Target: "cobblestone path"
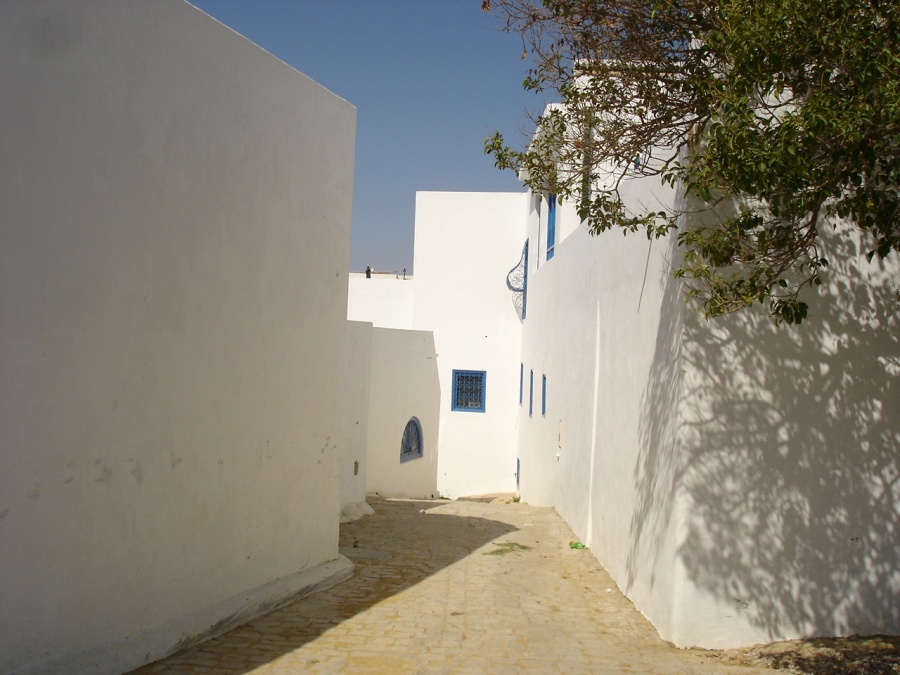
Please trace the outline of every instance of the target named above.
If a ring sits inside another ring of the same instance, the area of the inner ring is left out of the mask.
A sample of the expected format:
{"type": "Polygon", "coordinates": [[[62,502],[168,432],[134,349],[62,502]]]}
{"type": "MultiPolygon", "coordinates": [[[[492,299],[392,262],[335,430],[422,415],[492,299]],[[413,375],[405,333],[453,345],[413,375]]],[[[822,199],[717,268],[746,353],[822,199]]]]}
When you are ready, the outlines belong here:
{"type": "Polygon", "coordinates": [[[767,672],[749,667],[726,665],[697,652],[679,651],[661,640],[654,629],[622,594],[588,550],[571,550],[572,531],[553,510],[504,501],[377,500],[369,500],[377,513],[341,526],[341,552],[356,564],[354,577],[328,590],[307,597],[223,635],[134,672],[143,675],[195,673],[371,673],[408,674],[503,673],[679,674],[729,673],[736,675],[767,672]]]}

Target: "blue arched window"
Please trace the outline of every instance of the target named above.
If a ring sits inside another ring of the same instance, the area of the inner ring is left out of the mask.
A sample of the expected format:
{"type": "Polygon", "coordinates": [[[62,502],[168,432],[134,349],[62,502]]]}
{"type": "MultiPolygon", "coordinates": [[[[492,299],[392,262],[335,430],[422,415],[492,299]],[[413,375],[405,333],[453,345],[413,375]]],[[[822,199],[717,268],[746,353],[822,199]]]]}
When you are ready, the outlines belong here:
{"type": "Polygon", "coordinates": [[[400,459],[401,463],[413,459],[423,457],[423,446],[421,425],[419,421],[416,417],[412,417],[407,424],[404,430],[401,442],[401,452],[400,459]]]}

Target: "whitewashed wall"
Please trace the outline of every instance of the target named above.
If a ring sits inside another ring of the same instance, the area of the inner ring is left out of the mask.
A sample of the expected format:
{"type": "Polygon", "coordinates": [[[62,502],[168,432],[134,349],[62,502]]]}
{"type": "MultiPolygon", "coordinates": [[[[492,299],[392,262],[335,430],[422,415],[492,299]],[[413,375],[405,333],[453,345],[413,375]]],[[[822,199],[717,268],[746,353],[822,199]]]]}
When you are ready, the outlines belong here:
{"type": "MultiPolygon", "coordinates": [[[[671,279],[672,241],[653,242],[612,232],[593,238],[577,228],[556,247],[556,257],[532,262],[522,346],[526,393],[519,417],[520,491],[525,501],[555,506],[662,636],[680,646],[731,647],[803,636],[898,633],[897,590],[900,586],[896,544],[900,427],[889,411],[900,410],[896,297],[897,264],[865,263],[856,235],[840,229],[827,242],[831,279],[811,301],[811,318],[799,328],[777,327],[759,314],[745,313],[707,323],[685,304],[678,284],[671,279]],[[540,416],[541,374],[548,377],[547,415],[540,416]],[[534,371],[533,416],[528,416],[528,373],[534,371]]],[[[626,184],[626,200],[655,209],[676,197],[640,178],[626,184]]],[[[545,237],[546,216],[531,212],[528,225],[532,238],[545,237]]],[[[577,217],[563,206],[560,218],[577,217]]]]}
{"type": "MultiPolygon", "coordinates": [[[[683,355],[684,379],[679,467],[683,519],[678,555],[680,581],[675,628],[668,638],[680,645],[730,646],[805,636],[900,633],[900,548],[898,542],[900,491],[900,334],[896,290],[900,272],[898,261],[868,263],[862,255],[867,249],[856,232],[840,226],[836,232],[822,228],[825,255],[832,265],[819,294],[809,294],[810,316],[799,328],[777,327],[764,317],[747,313],[707,323],[695,315],[687,315],[683,355]]],[[[642,461],[653,472],[659,464],[659,458],[647,454],[642,461]]],[[[645,500],[655,496],[644,480],[638,485],[645,500]]]]}
{"type": "Polygon", "coordinates": [[[410,274],[406,279],[392,275],[375,274],[372,278],[368,278],[362,273],[353,273],[349,275],[348,319],[353,320],[372,322],[375,327],[396,328],[413,328],[413,297],[415,289],[415,283],[410,274]]]}
{"type": "MultiPolygon", "coordinates": [[[[438,455],[437,491],[446,498],[515,490],[515,431],[518,390],[518,347],[522,329],[505,281],[509,270],[519,262],[525,238],[524,220],[528,205],[526,194],[417,192],[415,252],[416,277],[413,281],[377,276],[370,279],[359,273],[350,276],[348,319],[372,322],[375,326],[433,332],[441,393],[439,434],[425,433],[439,442],[438,455]],[[452,370],[486,370],[487,377],[485,414],[451,411],[452,370]]],[[[370,476],[370,485],[384,484],[370,476]]]]}
{"type": "Polygon", "coordinates": [[[438,462],[437,445],[441,400],[434,340],[431,332],[374,328],[371,332],[371,353],[369,389],[368,460],[365,491],[391,497],[433,498],[437,496],[437,474],[438,462]],[[400,462],[401,441],[405,427],[413,416],[419,420],[422,429],[423,457],[400,462]]]}
{"type": "Polygon", "coordinates": [[[3,141],[0,145],[0,366],[0,671],[119,672],[255,613],[261,606],[349,571],[337,554],[339,495],[336,455],[345,352],[347,266],[355,111],[350,105],[195,9],[177,0],[148,2],[42,0],[0,3],[0,82],[3,141]]]}
{"type": "MultiPolygon", "coordinates": [[[[674,612],[677,523],[672,512],[677,478],[668,463],[673,459],[678,385],[660,385],[662,363],[673,370],[664,375],[676,375],[681,340],[680,301],[673,297],[677,291],[670,275],[670,243],[609,232],[594,238],[580,225],[563,241],[558,242],[553,260],[545,261],[546,242],[540,242],[541,257],[531,261],[521,361],[524,366],[524,393],[519,415],[520,492],[525,502],[554,506],[637,606],[664,633],[674,612]],[[642,504],[635,483],[643,471],[642,456],[647,453],[661,458],[651,484],[658,501],[642,504]],[[542,415],[541,377],[547,375],[546,416],[542,415]],[[533,413],[529,416],[529,374],[534,371],[533,413]]],[[[652,179],[642,179],[630,188],[658,192],[659,198],[673,200],[674,194],[657,191],[652,179]]],[[[561,204],[558,213],[562,222],[578,219],[571,204],[561,204]]],[[[528,222],[532,242],[538,239],[538,214],[533,211],[528,222]]],[[[541,213],[542,238],[546,214],[541,213]]]]}
{"type": "Polygon", "coordinates": [[[341,406],[343,432],[340,445],[341,509],[341,522],[353,520],[369,511],[365,506],[369,419],[370,367],[372,356],[372,323],[346,321],[348,334],[344,378],[344,391],[341,406]]]}
{"type": "Polygon", "coordinates": [[[527,207],[526,194],[419,192],[416,202],[414,329],[433,331],[442,392],[438,489],[445,498],[515,490],[515,430],[518,396],[518,347],[522,329],[506,284],[507,272],[519,262],[526,234],[523,225],[527,207]],[[451,411],[453,369],[486,371],[486,413],[451,411]]]}

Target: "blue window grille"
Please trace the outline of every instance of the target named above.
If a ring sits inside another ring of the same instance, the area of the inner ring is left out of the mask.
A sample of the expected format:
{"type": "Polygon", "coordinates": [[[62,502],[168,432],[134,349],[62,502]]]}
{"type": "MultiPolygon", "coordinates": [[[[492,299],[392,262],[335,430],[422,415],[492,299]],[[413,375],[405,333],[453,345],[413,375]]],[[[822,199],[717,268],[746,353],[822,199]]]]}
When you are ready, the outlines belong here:
{"type": "Polygon", "coordinates": [[[542,375],[542,397],[541,412],[542,416],[546,417],[546,408],[547,386],[547,380],[546,375],[542,375]]]}
{"type": "Polygon", "coordinates": [[[486,385],[486,371],[475,371],[453,370],[452,375],[452,404],[451,409],[455,411],[478,412],[485,413],[486,385]]]}
{"type": "Polygon", "coordinates": [[[420,422],[416,417],[412,417],[407,424],[404,430],[401,442],[401,446],[400,463],[422,457],[423,453],[422,431],[420,422]]]}
{"type": "Polygon", "coordinates": [[[522,405],[523,401],[524,376],[524,364],[520,364],[520,371],[519,394],[519,405],[522,405]]]}
{"type": "Polygon", "coordinates": [[[530,371],[529,388],[529,417],[533,416],[533,383],[534,375],[533,370],[530,371]]]}
{"type": "Polygon", "coordinates": [[[555,242],[556,216],[556,195],[552,194],[547,197],[548,204],[547,221],[547,247],[546,260],[548,261],[553,258],[554,254],[555,242]]]}

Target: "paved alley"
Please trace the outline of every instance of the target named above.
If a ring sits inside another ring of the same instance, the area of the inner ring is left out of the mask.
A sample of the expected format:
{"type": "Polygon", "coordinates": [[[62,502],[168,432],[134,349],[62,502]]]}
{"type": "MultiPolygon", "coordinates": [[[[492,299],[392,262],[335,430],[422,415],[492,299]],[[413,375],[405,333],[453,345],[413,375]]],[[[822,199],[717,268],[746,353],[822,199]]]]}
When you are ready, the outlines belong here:
{"type": "Polygon", "coordinates": [[[459,501],[369,500],[376,513],[341,527],[341,551],[357,565],[353,578],[178,654],[135,671],[141,675],[184,673],[424,673],[634,673],[674,674],[731,673],[735,675],[764,672],[758,669],[724,664],[700,652],[679,651],[661,640],[651,625],[638,613],[588,551],[571,549],[569,543],[575,536],[554,510],[501,500],[459,501]]]}

